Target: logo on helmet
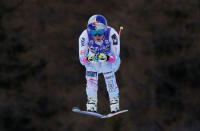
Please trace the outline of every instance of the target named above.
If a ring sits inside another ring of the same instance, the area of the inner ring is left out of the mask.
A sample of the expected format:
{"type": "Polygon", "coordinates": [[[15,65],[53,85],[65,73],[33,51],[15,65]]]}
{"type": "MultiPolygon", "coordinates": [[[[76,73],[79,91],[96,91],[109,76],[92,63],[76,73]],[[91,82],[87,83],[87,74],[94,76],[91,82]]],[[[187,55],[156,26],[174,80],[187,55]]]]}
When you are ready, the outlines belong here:
{"type": "Polygon", "coordinates": [[[94,26],[98,25],[96,24],[100,22],[96,21],[91,24],[94,26]]]}
{"type": "Polygon", "coordinates": [[[97,29],[97,27],[99,23],[100,22],[96,21],[92,23],[92,25],[95,29],[96,31],[97,29]]]}

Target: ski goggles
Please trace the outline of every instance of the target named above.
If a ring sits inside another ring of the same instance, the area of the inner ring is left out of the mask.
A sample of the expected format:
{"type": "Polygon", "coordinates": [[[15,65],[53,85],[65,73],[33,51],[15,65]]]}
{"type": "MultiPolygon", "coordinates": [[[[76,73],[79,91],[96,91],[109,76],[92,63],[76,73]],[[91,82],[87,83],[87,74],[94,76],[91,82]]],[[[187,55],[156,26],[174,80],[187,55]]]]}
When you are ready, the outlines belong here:
{"type": "Polygon", "coordinates": [[[101,36],[106,32],[104,30],[100,30],[96,31],[97,30],[91,30],[90,33],[92,36],[101,36]]]}

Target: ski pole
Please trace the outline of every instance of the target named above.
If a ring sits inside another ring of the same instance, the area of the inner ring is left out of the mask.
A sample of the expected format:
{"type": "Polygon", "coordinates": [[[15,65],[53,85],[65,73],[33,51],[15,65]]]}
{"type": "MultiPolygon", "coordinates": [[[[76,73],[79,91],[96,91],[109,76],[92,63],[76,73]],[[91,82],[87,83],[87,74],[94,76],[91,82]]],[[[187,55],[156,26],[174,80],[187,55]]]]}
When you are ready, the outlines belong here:
{"type": "Polygon", "coordinates": [[[120,39],[121,31],[123,30],[123,26],[120,26],[119,37],[120,39]]]}

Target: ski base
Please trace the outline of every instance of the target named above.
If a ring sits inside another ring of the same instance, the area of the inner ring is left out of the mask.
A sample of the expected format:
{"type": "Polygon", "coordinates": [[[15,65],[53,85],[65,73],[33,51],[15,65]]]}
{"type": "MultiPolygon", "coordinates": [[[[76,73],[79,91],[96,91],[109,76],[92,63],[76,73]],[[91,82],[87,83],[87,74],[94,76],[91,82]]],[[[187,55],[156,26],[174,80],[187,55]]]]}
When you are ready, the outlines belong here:
{"type": "Polygon", "coordinates": [[[112,117],[119,114],[127,112],[129,110],[122,110],[114,113],[110,113],[106,115],[103,115],[98,113],[85,111],[81,110],[77,107],[73,107],[72,110],[74,112],[87,115],[96,117],[104,119],[112,117]]]}

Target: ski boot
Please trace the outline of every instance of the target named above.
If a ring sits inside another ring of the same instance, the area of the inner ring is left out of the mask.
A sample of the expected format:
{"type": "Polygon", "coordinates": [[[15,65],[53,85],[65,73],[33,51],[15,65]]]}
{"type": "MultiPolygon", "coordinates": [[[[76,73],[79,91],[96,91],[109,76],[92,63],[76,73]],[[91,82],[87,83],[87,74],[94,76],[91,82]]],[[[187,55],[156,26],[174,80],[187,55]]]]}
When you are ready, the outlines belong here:
{"type": "Polygon", "coordinates": [[[110,101],[110,107],[111,113],[114,113],[119,111],[120,110],[119,105],[119,98],[117,97],[113,98],[111,98],[110,101]]]}
{"type": "Polygon", "coordinates": [[[97,98],[91,97],[89,97],[86,105],[87,109],[87,111],[92,112],[97,112],[97,98]]]}

